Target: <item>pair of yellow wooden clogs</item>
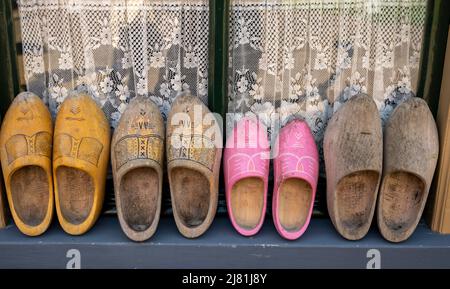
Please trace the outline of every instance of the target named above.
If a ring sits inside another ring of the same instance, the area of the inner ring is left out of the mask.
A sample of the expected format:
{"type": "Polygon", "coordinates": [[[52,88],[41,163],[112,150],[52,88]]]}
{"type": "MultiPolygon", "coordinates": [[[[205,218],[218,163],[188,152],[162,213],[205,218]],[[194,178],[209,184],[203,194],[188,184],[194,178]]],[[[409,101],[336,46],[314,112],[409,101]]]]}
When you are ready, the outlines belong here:
{"type": "Polygon", "coordinates": [[[1,161],[7,196],[12,216],[19,230],[30,237],[42,234],[50,225],[55,205],[60,224],[67,233],[74,235],[83,234],[93,226],[100,213],[103,202],[106,174],[109,156],[110,130],[108,122],[104,114],[91,97],[81,94],[68,97],[61,106],[54,126],[48,109],[39,97],[27,92],[18,95],[14,100],[4,118],[0,138],[1,161]]]}
{"type": "Polygon", "coordinates": [[[129,238],[135,241],[145,241],[155,233],[159,220],[161,206],[164,163],[164,148],[166,148],[167,169],[169,180],[173,213],[177,227],[181,234],[188,238],[198,237],[208,229],[212,222],[216,212],[218,200],[218,181],[221,157],[222,137],[220,127],[206,106],[195,96],[184,95],[179,97],[172,103],[172,108],[167,120],[167,129],[164,128],[164,122],[158,107],[149,98],[137,97],[131,101],[124,112],[114,133],[111,145],[111,154],[117,212],[122,229],[129,238]]]}

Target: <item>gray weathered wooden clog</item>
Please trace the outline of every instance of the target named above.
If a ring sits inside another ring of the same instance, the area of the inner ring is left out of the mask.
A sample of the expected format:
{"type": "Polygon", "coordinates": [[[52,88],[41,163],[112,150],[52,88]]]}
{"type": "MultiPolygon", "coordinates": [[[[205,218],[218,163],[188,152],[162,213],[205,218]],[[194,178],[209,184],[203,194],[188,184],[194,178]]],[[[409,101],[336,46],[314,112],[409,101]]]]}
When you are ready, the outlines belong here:
{"type": "Polygon", "coordinates": [[[363,238],[367,233],[372,222],[381,175],[383,154],[381,121],[375,102],[367,95],[359,94],[347,101],[332,117],[325,132],[324,145],[324,152],[327,180],[327,202],[329,215],[337,231],[345,238],[351,240],[357,240],[363,238]]]}
{"type": "Polygon", "coordinates": [[[426,102],[422,99],[413,97],[398,106],[388,120],[384,133],[384,157],[383,178],[379,196],[377,212],[378,226],[383,237],[392,242],[400,242],[409,238],[414,231],[422,215],[438,159],[439,149],[438,133],[435,121],[426,102]]]}

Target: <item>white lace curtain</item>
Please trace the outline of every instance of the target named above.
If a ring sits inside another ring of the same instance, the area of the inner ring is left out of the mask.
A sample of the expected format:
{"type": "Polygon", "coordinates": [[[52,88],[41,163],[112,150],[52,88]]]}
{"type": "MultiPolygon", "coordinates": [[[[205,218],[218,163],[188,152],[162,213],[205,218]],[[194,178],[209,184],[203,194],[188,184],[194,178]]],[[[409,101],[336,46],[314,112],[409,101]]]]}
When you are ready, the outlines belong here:
{"type": "Polygon", "coordinates": [[[309,124],[321,149],[326,123],[334,111],[351,96],[361,92],[371,95],[377,104],[384,122],[396,105],[414,94],[417,87],[421,49],[426,13],[427,0],[232,0],[229,48],[229,112],[237,112],[237,118],[247,114],[258,114],[270,129],[274,127],[277,113],[281,118],[281,125],[294,116],[304,118],[309,124]]]}
{"type": "MultiPolygon", "coordinates": [[[[293,116],[303,116],[309,123],[320,146],[327,121],[333,112],[349,97],[359,92],[366,92],[374,97],[384,121],[399,102],[415,93],[417,82],[427,0],[232,0],[230,9],[229,66],[229,112],[238,112],[238,117],[251,113],[259,113],[269,127],[273,125],[272,118],[278,112],[283,123],[293,116]]],[[[171,103],[180,92],[189,91],[207,102],[209,26],[209,0],[18,0],[22,28],[23,48],[27,84],[29,90],[43,97],[53,114],[72,89],[88,89],[98,100],[114,127],[130,98],[136,95],[148,95],[159,105],[164,115],[168,113],[171,103]]]]}
{"type": "Polygon", "coordinates": [[[28,90],[40,95],[48,104],[52,113],[56,113],[58,107],[72,90],[88,90],[99,102],[114,128],[130,99],[136,95],[149,96],[159,105],[164,116],[166,116],[175,97],[180,93],[188,91],[207,102],[209,26],[209,0],[18,0],[22,31],[23,50],[28,90]]]}

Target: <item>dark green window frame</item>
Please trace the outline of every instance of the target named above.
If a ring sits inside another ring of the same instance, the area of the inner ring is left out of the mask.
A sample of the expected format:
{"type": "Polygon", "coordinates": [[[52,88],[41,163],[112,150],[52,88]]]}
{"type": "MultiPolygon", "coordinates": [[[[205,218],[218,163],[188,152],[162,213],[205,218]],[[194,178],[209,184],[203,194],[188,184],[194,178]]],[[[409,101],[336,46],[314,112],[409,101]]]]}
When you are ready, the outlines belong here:
{"type": "Polygon", "coordinates": [[[0,114],[4,115],[11,101],[19,91],[19,86],[17,64],[17,59],[16,46],[14,36],[12,10],[12,4],[14,0],[10,1],[0,1],[0,114]]]}
{"type": "Polygon", "coordinates": [[[429,104],[431,110],[436,117],[438,105],[445,57],[445,56],[450,23],[450,1],[446,0],[429,0],[427,11],[427,19],[425,27],[424,44],[423,44],[421,60],[421,69],[417,96],[425,99],[429,104]]]}

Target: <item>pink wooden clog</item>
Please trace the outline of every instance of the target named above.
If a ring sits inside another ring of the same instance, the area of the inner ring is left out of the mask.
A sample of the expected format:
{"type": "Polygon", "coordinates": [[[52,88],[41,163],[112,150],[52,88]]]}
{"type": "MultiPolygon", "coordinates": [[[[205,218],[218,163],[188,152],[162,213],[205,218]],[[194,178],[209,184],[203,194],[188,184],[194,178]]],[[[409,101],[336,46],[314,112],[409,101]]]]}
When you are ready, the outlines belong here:
{"type": "Polygon", "coordinates": [[[319,163],[317,147],[309,127],[304,121],[298,120],[294,120],[280,130],[277,141],[275,144],[274,175],[274,183],[273,202],[272,206],[274,223],[279,234],[283,237],[289,240],[294,240],[300,237],[306,230],[310,222],[316,190],[319,171],[319,163]]]}
{"type": "Polygon", "coordinates": [[[255,119],[245,117],[239,121],[228,138],[224,154],[224,169],[227,207],[230,219],[235,229],[241,234],[245,236],[251,236],[256,234],[260,229],[263,223],[266,210],[270,153],[270,149],[266,129],[263,124],[255,119]]]}

